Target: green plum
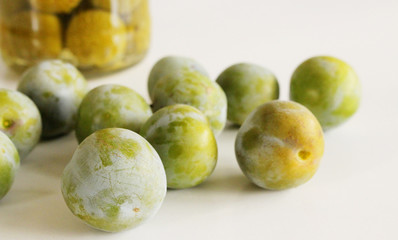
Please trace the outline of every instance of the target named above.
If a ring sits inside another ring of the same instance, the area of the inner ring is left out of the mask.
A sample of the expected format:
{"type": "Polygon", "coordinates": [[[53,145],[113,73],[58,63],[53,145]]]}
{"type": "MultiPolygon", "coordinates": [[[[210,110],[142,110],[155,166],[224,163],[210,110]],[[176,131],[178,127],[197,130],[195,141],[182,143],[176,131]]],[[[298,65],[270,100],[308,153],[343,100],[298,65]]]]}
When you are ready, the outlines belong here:
{"type": "Polygon", "coordinates": [[[153,115],[144,125],[141,130],[140,134],[149,141],[159,154],[165,167],[167,179],[167,184],[169,188],[187,188],[196,186],[203,182],[213,171],[217,162],[217,144],[207,119],[202,112],[191,106],[181,104],[177,104],[162,108],[153,115]]]}
{"type": "Polygon", "coordinates": [[[7,194],[13,184],[16,172],[19,167],[20,163],[19,155],[16,148],[12,142],[4,133],[0,131],[0,200],[7,194]]]}
{"type": "Polygon", "coordinates": [[[181,71],[181,74],[165,76],[158,80],[153,89],[153,108],[155,111],[166,106],[180,103],[181,104],[186,104],[195,107],[204,113],[208,120],[215,136],[218,136],[222,131],[226,124],[227,106],[227,101],[226,96],[222,89],[216,82],[212,81],[206,76],[198,72],[194,72],[188,69],[181,71]]]}
{"type": "Polygon", "coordinates": [[[148,91],[150,96],[152,100],[154,100],[153,95],[153,91],[154,87],[159,80],[164,77],[171,76],[171,77],[180,78],[189,73],[194,74],[201,74],[205,76],[209,77],[209,75],[202,65],[194,60],[190,58],[177,56],[168,56],[159,60],[153,67],[150,73],[148,80],[148,91]]]}
{"type": "Polygon", "coordinates": [[[217,83],[221,86],[226,94],[228,102],[228,111],[227,116],[228,120],[236,124],[241,125],[250,113],[259,106],[265,103],[279,98],[279,85],[275,75],[268,70],[258,65],[246,63],[240,63],[231,66],[222,72],[217,79],[217,83]]]}
{"type": "Polygon", "coordinates": [[[291,100],[301,103],[313,112],[320,122],[324,130],[338,126],[346,121],[356,112],[359,107],[361,95],[361,88],[359,80],[353,69],[346,63],[334,57],[321,56],[311,58],[302,63],[295,71],[291,79],[290,90],[290,96],[291,100]]]}
{"type": "Polygon", "coordinates": [[[262,105],[250,114],[241,127],[236,138],[235,147],[236,156],[240,167],[244,174],[255,184],[263,188],[273,190],[281,190],[295,187],[305,183],[314,175],[318,167],[324,151],[324,141],[322,128],[315,116],[306,108],[300,104],[293,102],[275,100],[262,105]]]}
{"type": "Polygon", "coordinates": [[[136,132],[139,132],[142,126],[152,114],[151,109],[143,97],[133,90],[127,87],[113,84],[109,84],[100,86],[92,90],[86,95],[81,104],[78,111],[76,129],[76,135],[79,142],[81,142],[88,136],[99,129],[115,127],[129,129],[136,132]]]}
{"type": "Polygon", "coordinates": [[[80,104],[87,91],[87,82],[83,76],[73,65],[57,60],[45,61],[29,69],[25,72],[19,85],[18,90],[30,97],[38,107],[42,117],[43,127],[42,138],[51,138],[66,134],[75,128],[77,111],[80,104]]]}
{"type": "Polygon", "coordinates": [[[17,148],[19,155],[21,159],[25,158],[28,154],[36,145],[40,139],[42,128],[42,123],[39,111],[33,101],[23,94],[17,91],[4,89],[0,89],[0,130],[8,136],[17,148]]]}
{"type": "Polygon", "coordinates": [[[156,214],[165,197],[167,188],[165,171],[159,156],[150,144],[139,135],[127,129],[113,128],[108,128],[96,132],[89,136],[80,144],[63,173],[61,190],[65,201],[72,213],[89,225],[94,228],[110,232],[118,232],[136,227],[156,214]]]}

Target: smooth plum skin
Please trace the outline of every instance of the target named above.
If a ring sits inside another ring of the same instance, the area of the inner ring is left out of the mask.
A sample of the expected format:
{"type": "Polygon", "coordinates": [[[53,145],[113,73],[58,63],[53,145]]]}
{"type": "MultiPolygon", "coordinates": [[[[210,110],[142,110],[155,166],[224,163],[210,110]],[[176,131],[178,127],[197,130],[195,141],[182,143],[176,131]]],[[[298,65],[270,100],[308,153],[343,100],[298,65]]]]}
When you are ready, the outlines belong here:
{"type": "Polygon", "coordinates": [[[181,104],[176,104],[161,109],[154,114],[144,125],[140,133],[143,137],[147,139],[156,150],[160,156],[164,165],[166,173],[168,187],[177,189],[194,187],[200,184],[210,176],[216,166],[217,160],[217,144],[207,119],[200,111],[193,107],[181,104]]]}
{"type": "Polygon", "coordinates": [[[8,136],[17,148],[19,155],[21,159],[25,158],[28,154],[37,144],[39,142],[42,130],[42,123],[41,116],[38,109],[31,99],[30,99],[25,95],[17,91],[4,89],[0,89],[0,130],[8,136]]]}
{"type": "Polygon", "coordinates": [[[155,64],[151,70],[148,80],[148,90],[150,97],[154,101],[153,90],[156,84],[160,79],[165,78],[176,78],[176,79],[184,77],[184,75],[188,73],[195,74],[201,74],[209,78],[209,75],[202,65],[193,59],[185,57],[177,56],[168,56],[161,59],[155,64]]]}
{"type": "Polygon", "coordinates": [[[18,90],[30,97],[36,105],[41,113],[43,125],[42,138],[48,139],[67,134],[75,128],[77,111],[83,98],[87,92],[87,82],[83,76],[73,65],[57,60],[45,61],[27,70],[22,77],[21,81],[18,86],[18,90]]]}
{"type": "Polygon", "coordinates": [[[76,59],[77,63],[81,68],[98,67],[103,67],[113,63],[123,57],[126,50],[127,42],[126,25],[118,15],[101,10],[90,10],[79,13],[73,17],[68,26],[66,33],[66,47],[69,49],[76,59]]]}
{"type": "Polygon", "coordinates": [[[153,110],[156,111],[166,106],[177,104],[184,104],[192,106],[200,110],[208,118],[211,127],[215,136],[219,135],[225,127],[227,114],[227,102],[226,95],[218,84],[212,81],[207,77],[200,73],[187,70],[181,72],[181,76],[171,75],[165,76],[158,80],[153,90],[153,110]]]}
{"type": "Polygon", "coordinates": [[[4,133],[0,131],[0,200],[5,197],[5,196],[9,191],[14,181],[15,175],[20,165],[20,160],[19,155],[15,146],[12,142],[4,133]]]}
{"type": "Polygon", "coordinates": [[[154,216],[161,206],[166,194],[167,187],[165,171],[159,156],[149,143],[139,135],[127,129],[113,128],[108,128],[96,132],[88,137],[80,144],[63,173],[61,189],[65,202],[74,215],[82,220],[91,227],[108,232],[118,232],[136,227],[154,216]]]}
{"type": "Polygon", "coordinates": [[[311,58],[301,64],[295,71],[291,79],[290,90],[290,99],[302,104],[312,111],[314,115],[318,118],[324,130],[330,129],[340,125],[348,120],[359,108],[361,95],[361,88],[359,80],[353,69],[346,63],[334,57],[322,56],[311,58]]]}
{"type": "Polygon", "coordinates": [[[256,64],[240,63],[229,67],[220,74],[216,81],[224,91],[227,97],[228,103],[228,110],[227,119],[236,124],[241,125],[250,113],[259,106],[265,103],[279,98],[279,85],[275,75],[268,70],[256,64]]]}
{"type": "Polygon", "coordinates": [[[133,90],[124,86],[113,84],[106,84],[98,87],[92,90],[86,95],[81,104],[78,111],[76,129],[76,136],[79,142],[82,142],[87,136],[100,129],[113,127],[124,128],[137,132],[139,132],[142,126],[152,114],[152,110],[143,97],[133,90]]]}
{"type": "Polygon", "coordinates": [[[300,104],[293,102],[275,100],[267,103],[261,106],[251,113],[239,130],[235,144],[235,152],[240,167],[244,174],[255,184],[260,187],[271,190],[281,190],[296,187],[305,183],[314,175],[318,167],[324,151],[324,141],[322,128],[314,115],[306,108],[300,104]]]}

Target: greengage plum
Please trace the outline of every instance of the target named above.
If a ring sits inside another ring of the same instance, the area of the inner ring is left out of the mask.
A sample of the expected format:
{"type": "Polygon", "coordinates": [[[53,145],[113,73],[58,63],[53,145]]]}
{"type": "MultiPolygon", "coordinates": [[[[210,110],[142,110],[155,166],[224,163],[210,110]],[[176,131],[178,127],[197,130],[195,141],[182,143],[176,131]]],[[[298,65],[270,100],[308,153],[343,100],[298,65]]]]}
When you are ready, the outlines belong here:
{"type": "Polygon", "coordinates": [[[181,104],[177,104],[162,108],[153,115],[144,125],[141,130],[140,134],[149,141],[159,154],[166,170],[167,184],[169,188],[187,188],[196,186],[205,181],[215,168],[217,160],[217,144],[207,119],[202,112],[191,106],[181,104]]]}
{"type": "Polygon", "coordinates": [[[214,134],[217,136],[221,133],[226,124],[227,106],[227,100],[225,94],[221,88],[216,82],[212,81],[206,76],[198,72],[194,72],[188,69],[181,71],[181,75],[168,75],[163,77],[157,81],[153,89],[153,107],[154,111],[158,110],[163,107],[176,104],[186,104],[195,107],[201,111],[202,111],[209,121],[214,134]]]}
{"type": "Polygon", "coordinates": [[[4,133],[0,131],[0,200],[7,194],[13,184],[16,172],[19,167],[20,163],[19,155],[16,148],[12,142],[4,133]]]}
{"type": "Polygon", "coordinates": [[[148,220],[157,213],[165,197],[167,187],[165,171],[159,156],[150,144],[139,135],[127,129],[110,128],[97,131],[84,140],[78,147],[69,163],[63,171],[61,189],[65,202],[73,214],[95,229],[111,232],[117,232],[133,228],[148,220]]]}
{"type": "Polygon", "coordinates": [[[74,16],[69,24],[66,33],[66,46],[75,57],[78,64],[81,68],[87,68],[95,66],[100,67],[106,66],[122,58],[126,50],[127,40],[126,29],[126,25],[118,15],[102,10],[90,10],[81,12],[74,16]]]}
{"type": "Polygon", "coordinates": [[[39,141],[42,129],[42,123],[39,111],[34,102],[25,95],[17,91],[4,89],[0,89],[0,130],[8,136],[14,144],[17,149],[21,159],[25,158],[28,154],[36,145],[39,141]]]}
{"type": "Polygon", "coordinates": [[[275,75],[268,70],[258,65],[246,63],[241,63],[233,65],[222,72],[216,81],[222,88],[226,94],[228,102],[228,112],[227,116],[228,120],[236,124],[241,125],[249,114],[260,105],[272,100],[278,99],[279,95],[279,85],[275,75]]]}
{"type": "Polygon", "coordinates": [[[152,110],[143,97],[133,90],[124,86],[112,84],[106,84],[98,87],[90,91],[84,98],[79,108],[77,117],[76,130],[76,135],[79,142],[83,141],[87,136],[100,129],[113,127],[124,128],[137,132],[139,132],[142,126],[152,114],[152,110]]]}
{"type": "Polygon", "coordinates": [[[181,78],[188,74],[194,75],[197,74],[201,74],[209,78],[209,75],[202,65],[196,61],[190,58],[178,56],[168,56],[159,60],[153,67],[150,73],[148,81],[148,91],[150,96],[152,100],[154,100],[153,95],[153,91],[154,87],[159,80],[164,77],[171,78],[181,78]]]}
{"type": "Polygon", "coordinates": [[[352,68],[346,63],[334,57],[321,56],[311,58],[302,63],[295,71],[291,79],[290,90],[290,99],[302,104],[312,111],[314,115],[318,118],[324,130],[335,127],[345,122],[356,112],[359,107],[361,95],[361,87],[358,77],[352,68]]]}
{"type": "Polygon", "coordinates": [[[69,133],[75,127],[77,111],[83,98],[87,92],[87,82],[83,76],[73,65],[56,60],[42,62],[26,71],[23,76],[21,81],[18,86],[18,90],[30,97],[38,107],[42,117],[43,127],[42,138],[50,138],[69,133]]]}
{"type": "Polygon", "coordinates": [[[240,167],[243,172],[252,182],[260,187],[272,190],[281,190],[295,187],[305,183],[315,174],[319,165],[324,149],[324,141],[322,128],[314,115],[306,108],[300,104],[293,102],[275,100],[262,105],[250,114],[241,127],[236,138],[235,147],[236,156],[240,167]]]}
{"type": "Polygon", "coordinates": [[[1,43],[3,58],[7,61],[10,59],[19,59],[19,61],[32,62],[36,62],[40,59],[54,59],[59,57],[63,48],[62,37],[62,28],[61,23],[58,17],[52,14],[44,13],[33,11],[24,10],[24,11],[16,13],[12,15],[1,23],[2,32],[1,43]]]}

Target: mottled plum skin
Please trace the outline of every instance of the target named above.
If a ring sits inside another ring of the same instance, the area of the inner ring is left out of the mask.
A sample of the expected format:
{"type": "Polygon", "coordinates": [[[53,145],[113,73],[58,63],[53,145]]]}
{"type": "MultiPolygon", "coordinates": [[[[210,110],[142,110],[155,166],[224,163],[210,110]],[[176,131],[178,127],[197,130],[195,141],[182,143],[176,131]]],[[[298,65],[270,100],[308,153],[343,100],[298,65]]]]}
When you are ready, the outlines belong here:
{"type": "Polygon", "coordinates": [[[0,89],[0,130],[8,136],[17,148],[19,155],[21,159],[25,158],[28,154],[36,145],[40,139],[40,137],[42,130],[42,123],[39,111],[35,104],[25,95],[17,91],[4,89],[0,89]]]}
{"type": "Polygon", "coordinates": [[[194,74],[201,74],[209,78],[209,75],[202,65],[196,61],[190,58],[178,56],[168,56],[159,60],[153,67],[150,73],[148,81],[148,91],[150,96],[152,100],[154,100],[153,95],[153,91],[154,87],[159,80],[164,77],[168,78],[172,77],[177,78],[183,78],[185,74],[189,73],[194,74]]]}
{"type": "Polygon", "coordinates": [[[127,87],[119,85],[110,84],[100,86],[92,90],[86,95],[81,104],[78,111],[76,129],[76,135],[79,142],[82,142],[87,136],[100,129],[113,127],[124,128],[137,132],[139,132],[142,126],[152,114],[152,110],[143,97],[133,90],[127,87]]]}
{"type": "Polygon", "coordinates": [[[267,103],[261,106],[251,113],[241,127],[238,133],[235,144],[235,152],[240,167],[244,174],[255,184],[260,187],[271,190],[281,190],[296,187],[303,184],[309,180],[316,172],[324,150],[324,141],[322,128],[314,115],[306,108],[300,104],[293,102],[275,100],[267,103]]]}
{"type": "Polygon", "coordinates": [[[279,98],[279,85],[275,75],[268,70],[258,65],[246,63],[240,63],[231,66],[221,73],[216,81],[222,88],[227,96],[228,104],[228,110],[227,119],[232,122],[238,125],[242,124],[249,114],[259,106],[265,103],[279,98]]]}
{"type": "Polygon", "coordinates": [[[77,111],[83,98],[87,92],[87,82],[83,76],[73,65],[57,60],[52,60],[43,62],[27,70],[24,74],[21,81],[18,86],[18,90],[30,97],[36,105],[41,113],[43,126],[42,138],[48,139],[67,134],[75,128],[77,111]]]}
{"type": "Polygon", "coordinates": [[[5,134],[0,131],[0,200],[8,193],[14,181],[15,176],[16,172],[19,167],[20,163],[19,155],[16,148],[12,142],[5,134]]]}
{"type": "Polygon", "coordinates": [[[158,80],[153,90],[153,109],[156,111],[166,106],[177,104],[184,104],[192,106],[203,112],[209,121],[214,134],[217,136],[221,133],[226,124],[227,106],[227,100],[225,94],[219,85],[204,75],[186,70],[188,71],[182,71],[180,76],[166,76],[158,80]]]}
{"type": "Polygon", "coordinates": [[[290,90],[290,99],[302,104],[312,111],[314,115],[318,118],[324,130],[333,128],[345,122],[356,112],[359,107],[361,95],[361,88],[359,80],[353,69],[346,63],[334,57],[322,56],[311,58],[301,64],[295,71],[291,79],[290,90]]]}
{"type": "Polygon", "coordinates": [[[159,154],[165,167],[168,187],[177,189],[194,187],[200,184],[210,176],[216,166],[217,160],[217,144],[207,119],[200,111],[193,107],[181,104],[176,104],[161,109],[154,114],[143,126],[140,134],[149,141],[159,154]]]}
{"type": "Polygon", "coordinates": [[[111,232],[117,232],[133,228],[154,216],[160,208],[166,194],[167,185],[165,172],[159,156],[150,144],[139,135],[129,130],[116,128],[110,128],[97,131],[82,142],[75,152],[71,160],[63,171],[61,189],[65,202],[73,214],[92,227],[101,230],[111,232]]]}

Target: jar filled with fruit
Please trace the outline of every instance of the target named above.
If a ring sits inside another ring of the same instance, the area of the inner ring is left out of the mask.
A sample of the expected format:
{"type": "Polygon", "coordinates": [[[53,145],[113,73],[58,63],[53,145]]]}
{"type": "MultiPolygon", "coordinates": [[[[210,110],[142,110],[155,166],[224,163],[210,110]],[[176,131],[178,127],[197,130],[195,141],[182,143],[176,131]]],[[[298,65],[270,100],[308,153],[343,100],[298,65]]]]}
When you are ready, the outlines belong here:
{"type": "Polygon", "coordinates": [[[60,59],[70,62],[85,72],[90,73],[99,73],[112,71],[130,66],[140,61],[145,55],[149,47],[151,27],[148,0],[8,0],[0,0],[0,52],[5,63],[15,69],[23,70],[43,60],[52,59],[60,59]]]}

